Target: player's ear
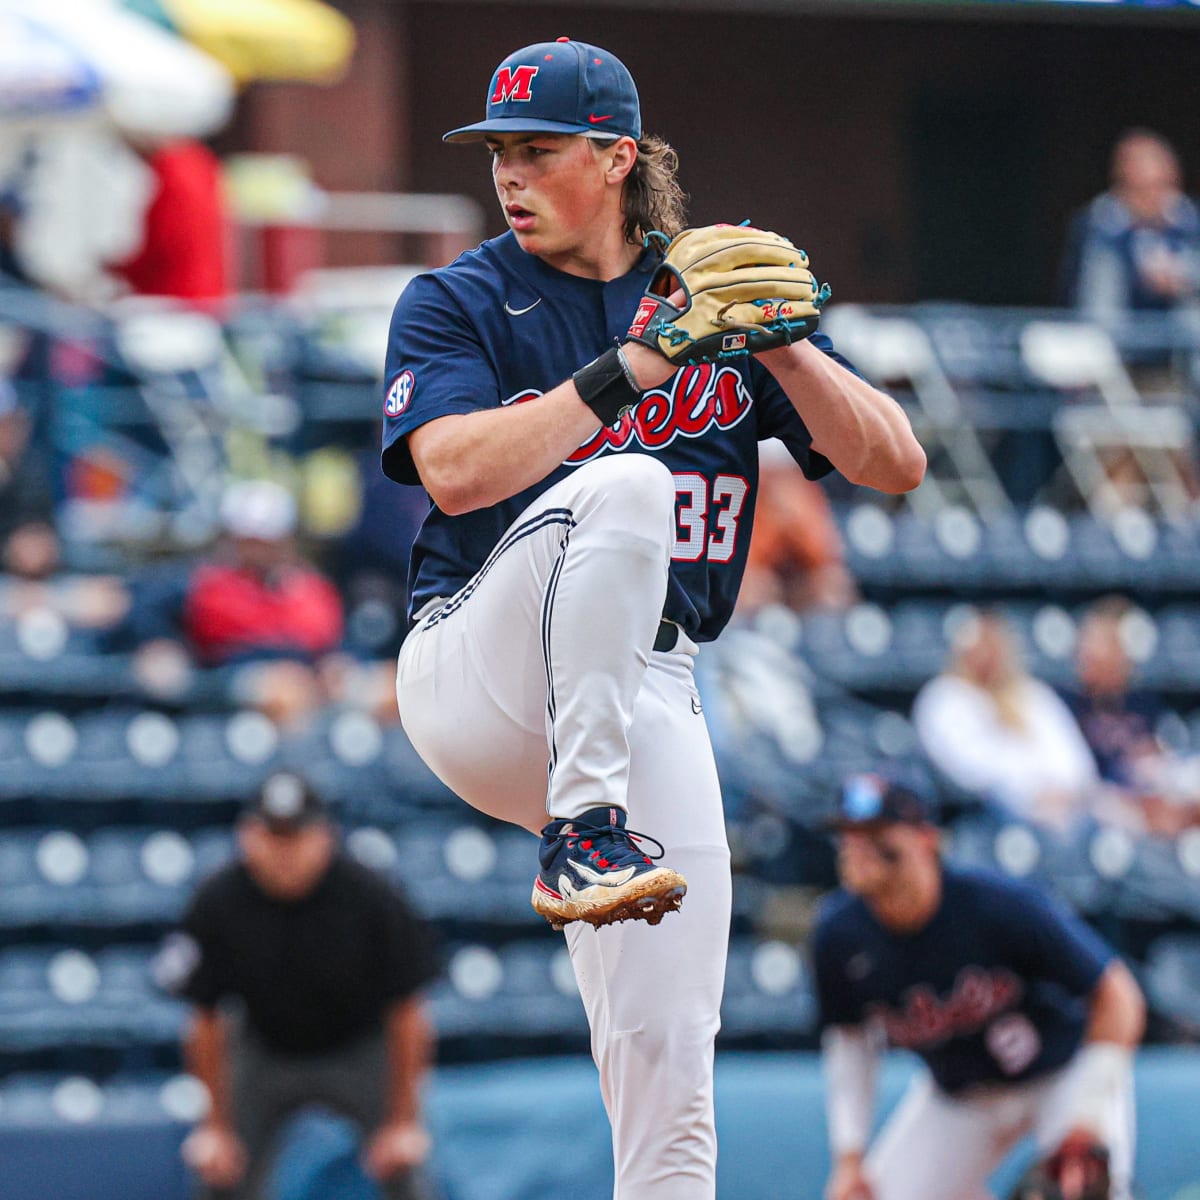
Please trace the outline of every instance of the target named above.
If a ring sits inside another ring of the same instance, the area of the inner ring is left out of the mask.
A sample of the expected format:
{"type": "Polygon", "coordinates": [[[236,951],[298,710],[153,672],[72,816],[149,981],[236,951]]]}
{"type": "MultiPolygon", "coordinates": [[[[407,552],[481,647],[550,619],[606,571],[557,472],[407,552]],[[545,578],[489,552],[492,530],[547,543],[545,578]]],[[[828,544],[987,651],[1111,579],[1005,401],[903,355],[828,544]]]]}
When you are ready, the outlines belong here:
{"type": "Polygon", "coordinates": [[[620,183],[630,174],[637,159],[637,144],[632,137],[624,136],[603,148],[606,161],[606,180],[611,183],[620,183]]]}

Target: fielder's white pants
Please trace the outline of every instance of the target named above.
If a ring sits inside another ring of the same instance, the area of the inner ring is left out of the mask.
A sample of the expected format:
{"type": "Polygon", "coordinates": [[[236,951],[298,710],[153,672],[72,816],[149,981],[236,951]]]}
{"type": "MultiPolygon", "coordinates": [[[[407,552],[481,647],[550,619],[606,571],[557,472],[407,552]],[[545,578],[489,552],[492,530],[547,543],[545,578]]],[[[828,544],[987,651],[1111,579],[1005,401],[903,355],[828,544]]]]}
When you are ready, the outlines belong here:
{"type": "MultiPolygon", "coordinates": [[[[1070,1065],[1030,1083],[980,1089],[965,1097],[951,1097],[937,1088],[926,1071],[914,1079],[867,1155],[865,1169],[877,1200],[981,1200],[989,1194],[985,1182],[1007,1154],[1026,1134],[1033,1133],[1041,1156],[1051,1153],[1071,1129],[1077,1080],[1070,1065]]],[[[1132,1174],[1135,1133],[1133,1088],[1113,1098],[1105,1115],[1104,1139],[1109,1151],[1113,1200],[1128,1200],[1132,1174]]]]}
{"type": "MultiPolygon", "coordinates": [[[[714,1200],[716,1145],[712,1091],[713,1045],[719,1022],[731,906],[729,855],[715,764],[691,669],[696,647],[684,634],[670,653],[651,650],[662,612],[675,526],[675,487],[667,468],[649,456],[626,452],[587,463],[544,493],[513,523],[484,567],[459,594],[425,613],[401,647],[397,688],[401,720],[414,746],[435,773],[469,804],[493,816],[537,832],[551,816],[568,817],[607,803],[627,808],[629,826],[663,842],[666,862],[689,881],[683,908],[653,927],[634,921],[598,930],[578,923],[567,926],[566,939],[590,1024],[593,1052],[613,1133],[616,1200],[714,1200]]],[[[537,867],[532,840],[530,884],[537,867]]]]}

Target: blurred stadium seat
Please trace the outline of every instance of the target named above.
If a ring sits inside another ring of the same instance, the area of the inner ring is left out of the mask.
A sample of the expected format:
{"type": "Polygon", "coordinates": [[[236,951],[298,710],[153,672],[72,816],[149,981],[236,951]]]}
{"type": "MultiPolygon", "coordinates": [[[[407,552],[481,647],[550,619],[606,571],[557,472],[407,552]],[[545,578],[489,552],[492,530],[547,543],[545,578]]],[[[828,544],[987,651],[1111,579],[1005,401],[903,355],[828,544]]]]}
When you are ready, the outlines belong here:
{"type": "MultiPolygon", "coordinates": [[[[1047,370],[1026,327],[1048,315],[946,303],[897,308],[832,307],[826,315],[835,339],[868,374],[889,381],[926,436],[933,476],[910,502],[829,490],[860,601],[844,612],[765,610],[704,650],[696,670],[726,792],[736,867],[734,929],[723,1042],[739,1046],[811,1046],[814,1034],[811,989],[802,955],[777,937],[773,919],[802,924],[805,898],[833,881],[832,848],[818,827],[844,775],[888,759],[923,766],[908,712],[916,690],[945,664],[954,630],[973,604],[998,604],[1011,618],[1033,673],[1059,687],[1071,683],[1078,618],[1095,596],[1118,590],[1136,601],[1131,633],[1141,683],[1169,702],[1162,728],[1181,755],[1200,748],[1200,529],[1194,520],[1164,520],[1159,505],[1116,513],[1065,503],[1061,486],[1016,503],[995,450],[1012,431],[1052,437],[1055,409],[1078,400],[1072,381],[1047,370]]],[[[534,840],[466,810],[423,764],[398,724],[344,696],[306,724],[286,726],[251,708],[235,669],[195,670],[171,696],[148,694],[133,674],[132,658],[45,608],[0,625],[0,947],[4,979],[2,1072],[71,1051],[76,1065],[164,1065],[179,1012],[147,983],[146,960],[201,877],[229,859],[239,803],[275,767],[305,770],[343,823],[350,852],[401,882],[444,937],[452,970],[434,993],[446,1061],[587,1049],[587,1033],[561,940],[549,936],[527,904],[534,840]],[[61,987],[94,991],[79,1003],[53,992],[49,962],[61,987]],[[460,897],[469,886],[475,902],[464,915],[460,897]]],[[[299,461],[314,449],[358,454],[374,438],[376,370],[338,347],[325,318],[255,300],[230,313],[217,344],[212,320],[124,325],[120,338],[88,318],[104,371],[96,387],[53,386],[46,401],[64,459],[88,438],[114,436],[145,470],[125,540],[76,511],[63,523],[69,561],[121,572],[151,545],[186,556],[211,525],[201,464],[220,450],[213,432],[249,421],[271,450],[299,461]],[[214,412],[206,364],[232,356],[282,401],[250,419],[243,373],[225,411],[214,412]],[[175,424],[161,402],[168,391],[192,412],[175,424]]],[[[1189,842],[1085,835],[1064,839],[995,818],[983,804],[940,783],[949,821],[949,855],[1048,886],[1137,958],[1173,929],[1200,927],[1200,853],[1189,842]]],[[[346,642],[349,653],[369,656],[377,642],[357,631],[346,642]]],[[[1107,413],[1127,402],[1087,384],[1107,413]]]]}
{"type": "Polygon", "coordinates": [[[1193,1039],[1200,1038],[1200,933],[1165,934],[1151,943],[1142,974],[1142,980],[1154,1010],[1177,1025],[1180,1031],[1193,1039]]]}
{"type": "Polygon", "coordinates": [[[781,941],[771,940],[757,942],[747,939],[735,939],[730,944],[721,1014],[721,1044],[763,1049],[800,1043],[813,1044],[816,1032],[817,1008],[810,972],[799,951],[793,946],[781,941]]]}

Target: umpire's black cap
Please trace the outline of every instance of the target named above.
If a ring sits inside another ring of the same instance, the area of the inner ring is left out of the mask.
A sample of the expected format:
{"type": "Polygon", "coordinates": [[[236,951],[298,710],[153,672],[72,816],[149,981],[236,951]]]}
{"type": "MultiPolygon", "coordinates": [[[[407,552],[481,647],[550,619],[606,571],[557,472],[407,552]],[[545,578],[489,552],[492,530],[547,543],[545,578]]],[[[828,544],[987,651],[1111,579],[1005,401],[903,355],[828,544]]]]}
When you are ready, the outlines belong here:
{"type": "Polygon", "coordinates": [[[935,804],[924,788],[914,782],[901,780],[882,773],[862,773],[849,776],[843,785],[835,815],[826,822],[826,828],[836,831],[857,830],[870,830],[889,824],[928,825],[936,822],[935,804]]]}
{"type": "Polygon", "coordinates": [[[327,819],[327,810],[323,800],[304,777],[291,771],[278,771],[269,775],[245,806],[244,813],[249,818],[261,820],[271,832],[283,834],[294,832],[308,825],[327,819]]]}

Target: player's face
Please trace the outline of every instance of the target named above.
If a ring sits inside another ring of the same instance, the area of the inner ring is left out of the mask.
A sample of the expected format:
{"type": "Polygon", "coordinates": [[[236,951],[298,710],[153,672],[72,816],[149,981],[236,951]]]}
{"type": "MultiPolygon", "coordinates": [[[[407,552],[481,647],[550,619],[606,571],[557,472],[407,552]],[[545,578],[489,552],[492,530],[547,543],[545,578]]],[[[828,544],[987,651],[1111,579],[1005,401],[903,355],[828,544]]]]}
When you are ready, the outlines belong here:
{"type": "Polygon", "coordinates": [[[1097,617],[1085,623],[1080,632],[1076,653],[1077,673],[1080,681],[1089,692],[1099,695],[1119,695],[1126,690],[1133,668],[1122,642],[1119,621],[1105,617],[1097,617]]]}
{"type": "Polygon", "coordinates": [[[842,832],[838,840],[838,869],[842,884],[849,891],[868,898],[886,895],[891,889],[901,886],[917,855],[922,854],[920,838],[913,829],[897,824],[861,831],[855,830],[842,832]]]}
{"type": "Polygon", "coordinates": [[[589,248],[601,245],[611,234],[619,212],[619,185],[614,196],[611,155],[584,136],[513,134],[500,134],[487,139],[496,192],[507,222],[522,248],[559,267],[589,253],[589,248]]]}

